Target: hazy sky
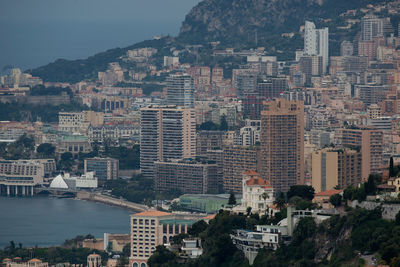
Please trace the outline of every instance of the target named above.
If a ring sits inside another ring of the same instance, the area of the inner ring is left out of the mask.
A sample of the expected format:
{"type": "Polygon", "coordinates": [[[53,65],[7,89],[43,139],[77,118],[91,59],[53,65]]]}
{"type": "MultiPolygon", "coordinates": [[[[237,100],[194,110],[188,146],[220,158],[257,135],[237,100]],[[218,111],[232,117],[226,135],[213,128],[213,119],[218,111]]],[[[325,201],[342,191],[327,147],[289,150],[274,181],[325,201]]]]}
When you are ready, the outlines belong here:
{"type": "Polygon", "coordinates": [[[126,46],[142,40],[151,38],[155,35],[162,34],[176,35],[185,16],[200,0],[0,0],[0,70],[7,64],[18,66],[24,69],[45,64],[58,58],[65,58],[69,59],[84,58],[93,54],[110,48],[126,46]]]}

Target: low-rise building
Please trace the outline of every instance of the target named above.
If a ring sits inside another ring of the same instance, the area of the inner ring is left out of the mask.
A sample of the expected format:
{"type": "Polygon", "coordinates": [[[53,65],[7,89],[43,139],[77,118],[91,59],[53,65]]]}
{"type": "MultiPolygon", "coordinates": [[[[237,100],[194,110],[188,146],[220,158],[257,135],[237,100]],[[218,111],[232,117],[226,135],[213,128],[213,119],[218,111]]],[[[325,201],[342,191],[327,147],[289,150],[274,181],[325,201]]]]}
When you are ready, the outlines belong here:
{"type": "Polygon", "coordinates": [[[88,111],[84,111],[80,112],[59,112],[58,116],[59,122],[58,129],[63,132],[76,133],[82,133],[82,134],[86,133],[87,129],[89,125],[94,126],[101,126],[104,122],[104,113],[100,112],[88,111]]]}
{"type": "Polygon", "coordinates": [[[154,162],[155,186],[156,191],[164,192],[174,190],[178,190],[183,193],[190,194],[197,194],[218,193],[218,181],[221,179],[218,176],[218,166],[216,163],[202,162],[193,160],[179,160],[177,161],[158,161],[154,162]]]}
{"type": "Polygon", "coordinates": [[[87,153],[91,151],[91,146],[88,140],[85,136],[81,135],[70,135],[66,136],[63,136],[61,140],[58,143],[56,148],[56,152],[60,157],[63,153],[67,152],[71,153],[75,159],[77,159],[80,152],[81,153],[87,153]]]}
{"type": "Polygon", "coordinates": [[[139,267],[147,267],[147,261],[155,250],[158,245],[166,245],[171,242],[173,236],[183,233],[187,233],[193,224],[198,221],[204,219],[201,215],[176,214],[153,210],[142,212],[131,215],[131,252],[129,260],[130,266],[139,267]]]}
{"type": "Polygon", "coordinates": [[[132,140],[135,142],[139,142],[140,136],[140,129],[138,126],[129,124],[105,124],[100,126],[89,126],[87,130],[87,137],[91,143],[96,142],[103,144],[106,140],[114,144],[118,144],[122,141],[128,140],[132,140]]]}
{"type": "Polygon", "coordinates": [[[229,199],[230,194],[221,194],[217,195],[207,194],[185,194],[179,197],[179,206],[185,210],[197,212],[208,213],[215,213],[219,211],[224,206],[228,205],[229,199]]]}
{"type": "Polygon", "coordinates": [[[119,160],[111,158],[100,158],[97,157],[93,158],[89,158],[84,160],[84,172],[94,172],[99,181],[102,182],[109,180],[116,179],[118,179],[119,175],[119,160]]]}
{"type": "Polygon", "coordinates": [[[101,264],[101,256],[97,254],[90,254],[89,256],[88,254],[87,261],[87,267],[99,267],[103,266],[101,264]]]}
{"type": "Polygon", "coordinates": [[[35,159],[33,160],[0,160],[0,194],[4,192],[8,195],[33,195],[33,186],[43,183],[45,175],[50,175],[55,169],[55,161],[52,159],[35,159]]]}
{"type": "Polygon", "coordinates": [[[274,196],[274,190],[270,184],[269,181],[262,178],[260,176],[257,172],[253,171],[247,171],[243,173],[243,188],[241,204],[240,206],[234,208],[236,212],[240,210],[244,213],[250,206],[252,214],[253,213],[265,214],[268,209],[272,206],[275,199],[274,196]]]}
{"type": "Polygon", "coordinates": [[[283,219],[276,225],[257,225],[255,231],[244,230],[242,229],[236,230],[234,234],[231,234],[232,242],[241,250],[252,265],[260,249],[276,250],[281,243],[286,243],[290,242],[295,227],[299,220],[300,219],[306,217],[313,217],[316,223],[320,223],[330,217],[331,215],[323,214],[319,211],[313,211],[297,210],[292,206],[287,206],[287,218],[283,219]]]}
{"type": "Polygon", "coordinates": [[[65,176],[59,175],[53,179],[50,185],[50,188],[59,189],[77,190],[78,189],[93,189],[98,187],[98,181],[96,177],[94,176],[94,172],[87,172],[87,173],[79,177],[75,176],[70,176],[69,172],[63,175],[65,176]]]}
{"type": "Polygon", "coordinates": [[[395,192],[398,193],[400,192],[400,177],[392,177],[388,180],[387,184],[391,186],[395,186],[395,192]]]}
{"type": "Polygon", "coordinates": [[[333,208],[333,206],[330,202],[330,197],[334,195],[339,194],[343,195],[343,190],[338,190],[334,189],[332,190],[328,190],[320,192],[316,194],[315,195],[313,200],[311,201],[314,203],[315,203],[324,209],[329,209],[333,208]]]}
{"type": "Polygon", "coordinates": [[[118,234],[104,233],[104,238],[102,238],[86,239],[82,241],[82,247],[85,248],[94,249],[102,251],[115,252],[123,252],[123,247],[128,244],[130,243],[130,234],[118,234]]]}
{"type": "Polygon", "coordinates": [[[203,250],[201,246],[201,239],[199,238],[185,238],[187,239],[183,239],[183,244],[181,248],[182,251],[184,255],[192,259],[197,258],[203,254],[203,250]]]}
{"type": "Polygon", "coordinates": [[[14,260],[10,260],[4,261],[3,262],[5,265],[5,267],[47,267],[49,266],[47,262],[42,262],[41,260],[34,258],[26,262],[23,262],[18,260],[17,261],[15,257],[14,260]]]}

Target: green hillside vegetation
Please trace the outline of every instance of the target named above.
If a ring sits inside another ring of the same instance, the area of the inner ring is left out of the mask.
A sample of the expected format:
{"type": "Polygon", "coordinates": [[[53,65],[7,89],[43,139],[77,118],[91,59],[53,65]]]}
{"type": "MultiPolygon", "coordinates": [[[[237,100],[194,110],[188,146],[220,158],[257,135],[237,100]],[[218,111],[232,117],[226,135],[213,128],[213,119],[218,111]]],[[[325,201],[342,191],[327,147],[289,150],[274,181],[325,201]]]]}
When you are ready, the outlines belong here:
{"type": "MultiPolygon", "coordinates": [[[[312,218],[304,218],[300,220],[294,231],[292,242],[288,245],[282,244],[276,251],[266,250],[261,250],[255,260],[253,266],[343,266],[363,266],[364,262],[360,255],[364,253],[374,253],[377,257],[379,263],[394,266],[400,266],[400,214],[396,216],[396,221],[389,221],[382,219],[380,209],[369,211],[362,209],[351,209],[345,216],[335,215],[318,226],[312,218]]],[[[251,229],[257,224],[266,224],[272,222],[265,216],[260,218],[256,215],[234,215],[222,210],[200,233],[194,233],[190,235],[201,238],[204,251],[203,255],[197,259],[184,262],[175,254],[159,246],[149,261],[150,266],[250,266],[242,253],[232,244],[229,234],[235,229],[251,229]],[[162,261],[166,255],[168,261],[162,261]]],[[[192,227],[196,228],[196,224],[192,227]]]]}
{"type": "Polygon", "coordinates": [[[97,78],[97,72],[106,70],[109,62],[121,62],[120,57],[126,54],[126,51],[137,48],[148,47],[161,48],[165,46],[169,38],[163,38],[159,40],[148,40],[123,48],[116,48],[105,51],[89,57],[86,59],[71,60],[59,59],[54,62],[38,68],[26,71],[33,75],[41,78],[45,81],[56,82],[64,82],[75,83],[84,80],[88,80],[97,78]]]}
{"type": "MultiPolygon", "coordinates": [[[[49,265],[54,265],[58,263],[68,262],[72,264],[79,264],[86,265],[87,261],[87,257],[89,254],[96,253],[102,256],[103,263],[107,258],[107,253],[87,248],[77,248],[76,246],[72,246],[41,248],[36,247],[32,248],[24,248],[20,242],[17,246],[14,241],[10,241],[10,244],[0,251],[0,263],[3,259],[8,258],[20,257],[24,261],[28,261],[33,257],[49,263],[49,265]]],[[[81,242],[85,238],[94,237],[90,235],[84,236],[79,236],[72,240],[65,240],[68,241],[76,241],[78,238],[81,242]]]]}
{"type": "Polygon", "coordinates": [[[15,102],[9,103],[0,103],[0,120],[5,121],[23,121],[34,122],[39,120],[39,118],[42,122],[51,123],[58,122],[58,113],[62,111],[69,112],[88,110],[89,108],[85,105],[73,101],[69,104],[53,105],[42,105],[39,109],[37,105],[20,103],[15,102]]]}

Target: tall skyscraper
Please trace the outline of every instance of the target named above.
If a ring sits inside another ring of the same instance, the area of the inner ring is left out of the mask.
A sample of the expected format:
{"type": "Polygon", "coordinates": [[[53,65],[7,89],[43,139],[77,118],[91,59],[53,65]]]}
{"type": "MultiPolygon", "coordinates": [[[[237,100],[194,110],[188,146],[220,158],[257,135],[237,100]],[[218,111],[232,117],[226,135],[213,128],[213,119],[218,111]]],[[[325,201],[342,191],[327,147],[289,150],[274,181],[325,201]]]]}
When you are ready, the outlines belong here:
{"type": "Polygon", "coordinates": [[[375,16],[376,15],[369,14],[367,15],[361,19],[361,35],[362,41],[372,41],[374,37],[381,36],[383,36],[384,30],[384,20],[375,16]]]}
{"type": "Polygon", "coordinates": [[[141,171],[144,177],[154,179],[154,161],[164,161],[173,159],[194,158],[196,155],[196,122],[194,109],[174,106],[160,106],[158,107],[147,107],[141,109],[141,134],[140,161],[141,171]]]}
{"type": "Polygon", "coordinates": [[[306,20],[305,24],[304,47],[304,54],[310,56],[321,56],[323,59],[323,70],[326,74],[329,61],[329,31],[328,27],[321,29],[316,29],[315,23],[306,20]]]}
{"type": "Polygon", "coordinates": [[[166,101],[168,105],[173,105],[190,107],[194,107],[194,89],[193,80],[191,76],[187,74],[172,74],[167,79],[167,99],[166,101]]]}
{"type": "Polygon", "coordinates": [[[304,105],[303,101],[288,101],[284,99],[278,99],[274,101],[265,102],[263,111],[261,113],[261,173],[263,178],[269,179],[271,184],[276,192],[287,192],[293,184],[304,184],[304,105]]]}

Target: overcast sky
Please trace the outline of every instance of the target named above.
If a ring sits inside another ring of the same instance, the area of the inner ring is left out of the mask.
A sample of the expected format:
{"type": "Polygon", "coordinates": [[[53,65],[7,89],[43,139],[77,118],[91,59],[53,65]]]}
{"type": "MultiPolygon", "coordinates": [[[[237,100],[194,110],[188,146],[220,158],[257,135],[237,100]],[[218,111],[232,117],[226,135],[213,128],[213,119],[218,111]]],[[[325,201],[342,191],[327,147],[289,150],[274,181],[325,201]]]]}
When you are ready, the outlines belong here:
{"type": "Polygon", "coordinates": [[[182,20],[186,13],[200,0],[0,0],[0,18],[4,20],[20,20],[24,21],[37,20],[102,20],[106,21],[125,20],[139,20],[151,18],[157,20],[182,20]]]}
{"type": "Polygon", "coordinates": [[[176,35],[185,16],[200,0],[0,0],[0,70],[5,65],[10,64],[24,68],[34,67],[45,64],[58,58],[65,58],[69,59],[84,58],[93,54],[110,48],[127,46],[142,40],[151,38],[155,35],[162,34],[176,35]]]}

